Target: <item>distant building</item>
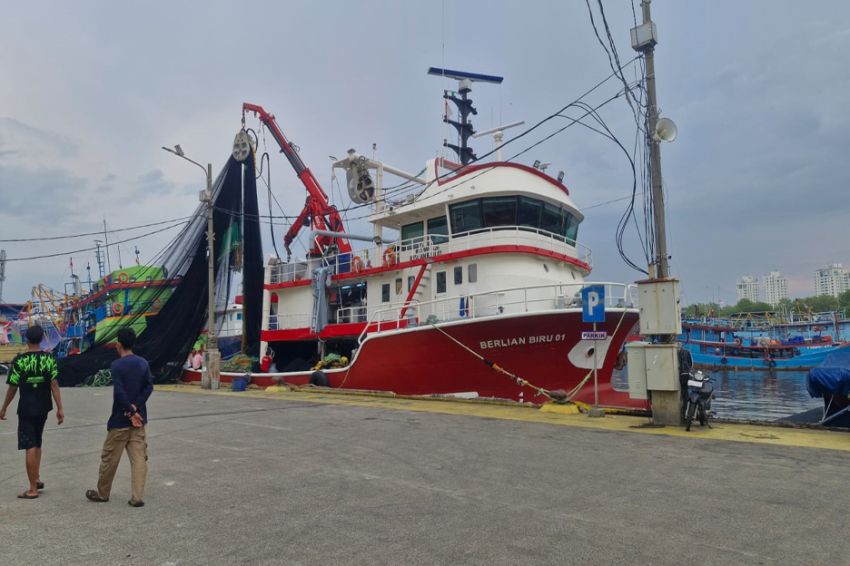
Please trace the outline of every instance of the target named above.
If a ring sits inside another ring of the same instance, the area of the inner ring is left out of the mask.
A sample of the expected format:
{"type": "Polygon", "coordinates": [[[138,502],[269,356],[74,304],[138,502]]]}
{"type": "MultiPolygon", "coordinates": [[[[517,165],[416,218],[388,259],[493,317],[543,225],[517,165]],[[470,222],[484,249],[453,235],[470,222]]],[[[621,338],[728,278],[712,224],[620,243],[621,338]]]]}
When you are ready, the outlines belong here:
{"type": "Polygon", "coordinates": [[[761,284],[761,296],[763,301],[775,307],[779,304],[780,300],[788,298],[788,284],[787,279],[778,272],[771,272],[770,274],[762,277],[761,284]]]}
{"type": "Polygon", "coordinates": [[[760,288],[758,280],[755,277],[747,275],[748,276],[743,276],[738,280],[736,285],[737,299],[739,301],[743,299],[747,299],[754,302],[760,301],[760,288]]]}
{"type": "Polygon", "coordinates": [[[850,272],[839,263],[835,263],[815,271],[815,293],[817,296],[826,295],[837,297],[844,292],[850,290],[850,272]]]}

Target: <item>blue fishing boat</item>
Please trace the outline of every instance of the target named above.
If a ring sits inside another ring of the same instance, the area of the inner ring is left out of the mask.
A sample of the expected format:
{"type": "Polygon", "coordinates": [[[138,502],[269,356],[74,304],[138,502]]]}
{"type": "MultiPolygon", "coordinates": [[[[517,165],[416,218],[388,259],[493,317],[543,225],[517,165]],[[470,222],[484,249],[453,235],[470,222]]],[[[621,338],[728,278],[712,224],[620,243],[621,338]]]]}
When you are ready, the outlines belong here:
{"type": "Polygon", "coordinates": [[[769,328],[753,326],[743,328],[725,321],[685,321],[683,325],[683,332],[679,337],[680,344],[690,352],[697,367],[716,369],[791,370],[805,370],[820,365],[829,354],[838,351],[850,351],[850,343],[835,342],[830,334],[818,334],[810,336],[796,336],[786,339],[778,339],[771,333],[769,328]]]}

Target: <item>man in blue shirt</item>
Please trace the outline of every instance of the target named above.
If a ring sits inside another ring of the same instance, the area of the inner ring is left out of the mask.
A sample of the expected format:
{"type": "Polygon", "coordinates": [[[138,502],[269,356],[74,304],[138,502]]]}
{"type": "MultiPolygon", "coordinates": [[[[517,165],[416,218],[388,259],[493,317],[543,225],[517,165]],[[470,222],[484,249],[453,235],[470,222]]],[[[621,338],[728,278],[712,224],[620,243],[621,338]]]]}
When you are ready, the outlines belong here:
{"type": "Polygon", "coordinates": [[[148,363],[145,359],[132,353],[136,338],[135,332],[129,328],[121,328],[117,334],[117,351],[120,357],[110,367],[113,384],[113,405],[111,414],[107,424],[108,433],[103,447],[97,489],[87,491],[86,496],[90,501],[108,502],[114,477],[121,458],[122,452],[126,449],[131,465],[131,498],[127,503],[134,507],[142,507],[147,468],[147,447],[145,425],[147,421],[146,402],[153,390],[152,377],[148,363]]]}
{"type": "Polygon", "coordinates": [[[6,410],[18,391],[21,391],[17,409],[18,419],[18,448],[25,451],[26,470],[29,482],[29,489],[17,496],[23,499],[36,499],[39,495],[39,490],[44,488],[44,484],[40,479],[40,466],[43,429],[49,412],[53,409],[51,395],[55,401],[57,421],[60,426],[63,422],[64,416],[59,386],[57,379],[59,374],[57,360],[52,354],[41,351],[40,343],[44,335],[43,329],[36,324],[28,328],[26,332],[28,351],[17,356],[12,362],[7,380],[8,388],[0,413],[0,420],[6,420],[6,410]]]}

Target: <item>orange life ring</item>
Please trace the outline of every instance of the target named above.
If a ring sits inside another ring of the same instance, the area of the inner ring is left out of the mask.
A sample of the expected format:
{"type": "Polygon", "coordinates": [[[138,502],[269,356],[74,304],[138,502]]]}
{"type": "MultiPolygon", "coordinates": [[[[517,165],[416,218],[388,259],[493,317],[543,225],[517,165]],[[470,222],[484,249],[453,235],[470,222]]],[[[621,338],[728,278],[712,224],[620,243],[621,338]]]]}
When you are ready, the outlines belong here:
{"type": "Polygon", "coordinates": [[[129,281],[129,277],[127,273],[122,271],[118,275],[118,281],[121,283],[126,283],[129,281]]]}
{"type": "Polygon", "coordinates": [[[115,302],[117,303],[113,303],[112,308],[113,314],[117,316],[117,315],[121,315],[123,311],[123,307],[121,303],[115,302]]]}
{"type": "Polygon", "coordinates": [[[398,258],[395,250],[395,246],[390,246],[386,248],[383,254],[384,265],[394,265],[398,262],[398,258]]]}
{"type": "Polygon", "coordinates": [[[364,268],[364,264],[362,259],[358,256],[354,256],[351,261],[351,267],[354,272],[361,272],[364,268]]]}

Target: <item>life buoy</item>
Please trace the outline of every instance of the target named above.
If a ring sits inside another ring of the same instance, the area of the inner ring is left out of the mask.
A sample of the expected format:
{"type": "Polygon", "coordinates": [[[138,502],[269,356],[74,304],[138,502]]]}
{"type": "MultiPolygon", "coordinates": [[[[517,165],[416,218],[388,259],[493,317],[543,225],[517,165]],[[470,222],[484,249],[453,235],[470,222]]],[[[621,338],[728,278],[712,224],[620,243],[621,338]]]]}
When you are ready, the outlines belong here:
{"type": "Polygon", "coordinates": [[[121,283],[127,283],[129,280],[129,275],[125,272],[121,271],[118,275],[118,281],[121,283]]]}
{"type": "Polygon", "coordinates": [[[734,343],[737,345],[742,345],[742,340],[740,337],[736,337],[734,340],[734,343]]]}
{"type": "Polygon", "coordinates": [[[117,303],[113,303],[112,308],[113,314],[117,316],[117,315],[121,315],[123,311],[123,307],[121,303],[115,302],[117,303]]]}
{"type": "Polygon", "coordinates": [[[363,271],[364,267],[364,263],[362,259],[358,256],[354,256],[351,261],[351,267],[354,272],[359,272],[363,271]]]}
{"type": "Polygon", "coordinates": [[[395,246],[390,246],[385,249],[383,254],[383,258],[384,264],[389,266],[394,265],[398,262],[398,258],[395,250],[395,246]]]}
{"type": "Polygon", "coordinates": [[[728,364],[728,360],[725,356],[723,357],[722,357],[720,361],[721,365],[726,365],[728,364]]]}

